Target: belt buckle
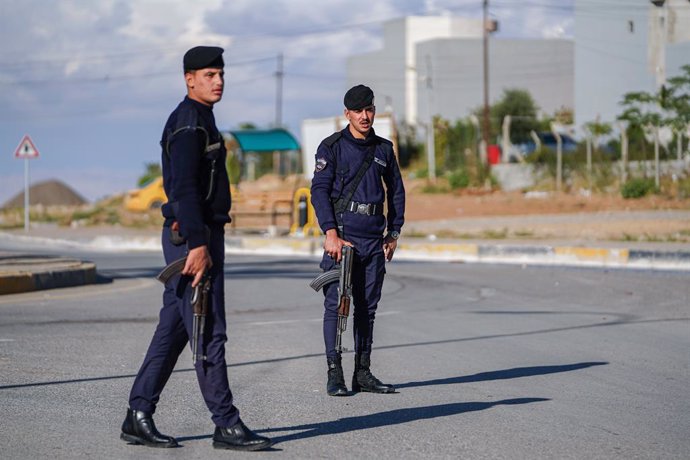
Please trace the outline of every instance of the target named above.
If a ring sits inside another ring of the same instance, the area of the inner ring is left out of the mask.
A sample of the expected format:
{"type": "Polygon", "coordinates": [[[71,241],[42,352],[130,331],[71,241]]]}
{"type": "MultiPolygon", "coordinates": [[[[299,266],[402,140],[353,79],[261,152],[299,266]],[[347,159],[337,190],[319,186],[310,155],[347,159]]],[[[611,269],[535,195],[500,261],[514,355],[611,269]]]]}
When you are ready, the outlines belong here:
{"type": "Polygon", "coordinates": [[[357,209],[357,213],[363,214],[365,215],[369,215],[369,204],[361,203],[359,203],[357,209]]]}

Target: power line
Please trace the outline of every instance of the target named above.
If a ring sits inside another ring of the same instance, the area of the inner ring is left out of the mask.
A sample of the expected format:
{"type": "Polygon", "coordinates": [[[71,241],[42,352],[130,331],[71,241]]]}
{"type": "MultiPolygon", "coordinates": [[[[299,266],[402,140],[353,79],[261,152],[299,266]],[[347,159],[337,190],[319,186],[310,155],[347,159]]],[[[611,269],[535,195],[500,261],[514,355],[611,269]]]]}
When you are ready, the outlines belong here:
{"type": "MultiPolygon", "coordinates": [[[[55,85],[93,83],[105,83],[147,78],[157,78],[183,74],[181,67],[180,69],[146,73],[134,73],[115,75],[106,75],[95,77],[86,77],[58,79],[54,78],[29,80],[25,79],[19,79],[12,81],[0,81],[1,85],[12,85],[17,86],[41,84],[55,85]]],[[[260,62],[273,61],[276,57],[267,57],[242,61],[228,62],[225,67],[236,67],[254,64],[260,62]]]]}

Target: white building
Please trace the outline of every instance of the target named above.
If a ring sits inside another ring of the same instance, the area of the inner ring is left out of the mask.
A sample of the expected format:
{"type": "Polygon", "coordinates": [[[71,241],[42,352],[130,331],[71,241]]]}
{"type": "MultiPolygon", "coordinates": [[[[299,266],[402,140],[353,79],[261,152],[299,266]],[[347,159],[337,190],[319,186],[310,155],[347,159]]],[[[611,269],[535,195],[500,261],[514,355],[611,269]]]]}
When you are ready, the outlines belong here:
{"type": "MultiPolygon", "coordinates": [[[[453,17],[407,17],[384,23],[384,45],[382,50],[350,57],[347,62],[348,84],[366,83],[375,90],[377,107],[392,111],[398,120],[405,120],[409,125],[429,120],[429,104],[432,114],[451,120],[467,117],[472,111],[483,104],[483,68],[482,23],[481,19],[468,19],[453,17]],[[430,93],[427,88],[428,77],[432,88],[430,93]]],[[[494,102],[501,97],[504,89],[521,88],[529,91],[542,111],[550,114],[562,107],[573,108],[573,44],[571,40],[512,40],[491,38],[489,48],[489,86],[490,102],[494,102]]]]}
{"type": "Polygon", "coordinates": [[[575,0],[575,109],[576,123],[580,125],[598,119],[607,122],[614,121],[622,111],[620,104],[625,93],[636,91],[655,92],[666,79],[680,73],[680,66],[690,63],[690,2],[686,0],[655,1],[658,6],[648,0],[575,0]]]}
{"type": "MultiPolygon", "coordinates": [[[[505,89],[523,89],[528,90],[541,112],[552,116],[555,111],[564,107],[573,109],[573,41],[564,39],[491,39],[489,45],[489,96],[491,104],[501,98],[505,89]]],[[[431,90],[423,78],[417,83],[418,114],[425,122],[432,115],[440,115],[444,118],[451,120],[467,117],[474,110],[483,105],[483,51],[481,39],[436,39],[417,44],[417,68],[427,68],[427,75],[431,75],[431,90]]]]}
{"type": "Polygon", "coordinates": [[[376,104],[380,107],[392,110],[398,120],[404,120],[411,125],[417,122],[417,82],[421,74],[417,67],[416,46],[423,41],[436,38],[476,38],[482,36],[482,21],[478,19],[471,19],[443,16],[441,17],[407,17],[384,22],[384,46],[382,50],[350,57],[347,62],[348,86],[364,83],[373,88],[376,95],[376,104]]]}

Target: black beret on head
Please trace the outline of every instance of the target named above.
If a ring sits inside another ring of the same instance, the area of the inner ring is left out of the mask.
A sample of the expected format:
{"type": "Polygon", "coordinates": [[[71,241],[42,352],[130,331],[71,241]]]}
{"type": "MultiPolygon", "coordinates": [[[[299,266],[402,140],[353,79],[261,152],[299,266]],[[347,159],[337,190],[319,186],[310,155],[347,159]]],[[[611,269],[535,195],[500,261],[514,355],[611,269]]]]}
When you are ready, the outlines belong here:
{"type": "Polygon", "coordinates": [[[197,70],[207,68],[224,68],[224,62],[222,57],[223,49],[224,48],[207,46],[197,46],[187,51],[183,58],[183,65],[184,71],[197,70]]]}
{"type": "Polygon", "coordinates": [[[355,86],[348,90],[344,97],[344,104],[347,110],[358,110],[374,104],[374,92],[368,87],[362,84],[355,86]]]}

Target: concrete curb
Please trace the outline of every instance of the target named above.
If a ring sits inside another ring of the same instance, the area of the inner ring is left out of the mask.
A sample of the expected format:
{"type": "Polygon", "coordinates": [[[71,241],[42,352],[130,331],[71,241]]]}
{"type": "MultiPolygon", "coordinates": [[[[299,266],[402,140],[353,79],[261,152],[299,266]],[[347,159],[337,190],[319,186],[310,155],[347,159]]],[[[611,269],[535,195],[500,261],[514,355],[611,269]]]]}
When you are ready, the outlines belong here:
{"type": "MultiPolygon", "coordinates": [[[[396,257],[399,260],[436,261],[474,263],[498,263],[602,267],[635,268],[670,270],[690,270],[690,251],[633,249],[625,248],[586,247],[562,245],[470,243],[413,241],[408,239],[400,242],[396,257]]],[[[273,255],[295,255],[320,257],[322,252],[322,240],[318,238],[302,239],[278,238],[239,238],[227,237],[227,253],[249,253],[273,255]]]]}
{"type": "Polygon", "coordinates": [[[0,295],[20,293],[40,290],[74,286],[95,283],[97,278],[95,264],[78,260],[57,257],[31,256],[0,256],[0,295]]]}
{"type": "MultiPolygon", "coordinates": [[[[487,263],[533,265],[548,265],[690,271],[690,251],[674,249],[612,248],[592,246],[588,247],[529,242],[521,243],[500,243],[416,240],[408,238],[401,241],[396,256],[396,260],[425,261],[439,261],[461,263],[487,263]]],[[[0,295],[95,283],[97,276],[95,264],[69,258],[0,253],[0,295]]],[[[323,238],[294,238],[286,237],[272,238],[256,236],[244,237],[226,236],[226,252],[231,254],[289,255],[319,258],[322,253],[323,238]]],[[[160,251],[160,241],[153,237],[131,241],[123,237],[100,235],[97,244],[93,241],[74,241],[14,236],[19,241],[53,246],[60,242],[68,250],[78,248],[133,251],[138,250],[160,251]]]]}

